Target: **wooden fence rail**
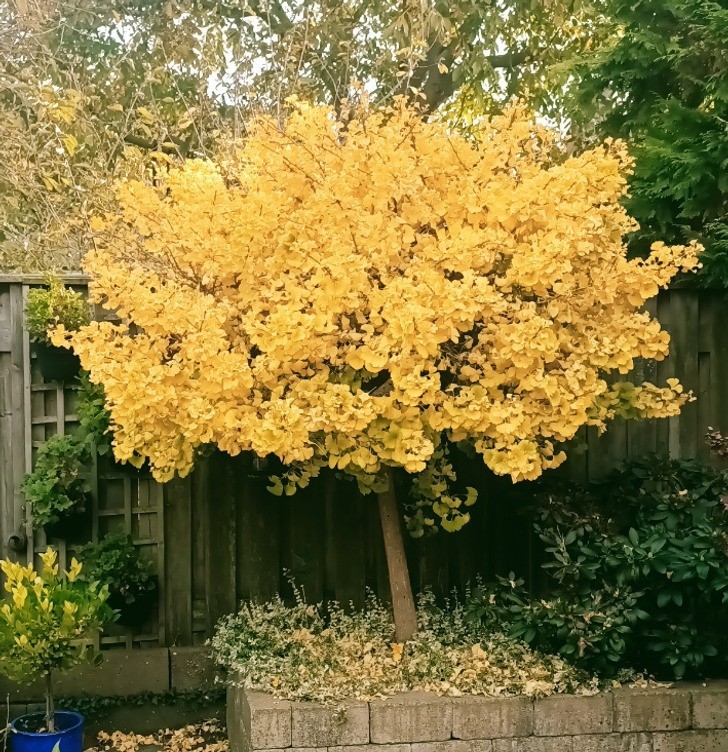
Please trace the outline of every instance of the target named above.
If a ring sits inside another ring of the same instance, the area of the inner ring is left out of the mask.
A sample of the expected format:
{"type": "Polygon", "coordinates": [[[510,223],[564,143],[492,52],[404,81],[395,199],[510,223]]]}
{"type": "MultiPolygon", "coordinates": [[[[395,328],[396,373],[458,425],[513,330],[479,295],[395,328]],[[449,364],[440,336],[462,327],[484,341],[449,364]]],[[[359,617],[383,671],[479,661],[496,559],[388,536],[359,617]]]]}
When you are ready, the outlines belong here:
{"type": "MultiPolygon", "coordinates": [[[[245,599],[265,599],[277,593],[290,594],[290,579],[305,590],[307,599],[362,603],[367,589],[387,596],[387,572],[375,500],[359,495],[354,484],[325,476],[291,498],[278,498],[266,493],[266,472],[256,469],[250,458],[215,456],[201,463],[191,477],[160,486],[144,474],[101,461],[94,470],[94,499],[89,521],[89,537],[94,540],[113,530],[129,532],[143,555],[154,562],[160,580],[158,612],[136,632],[115,627],[101,638],[106,648],[196,644],[206,639],[215,621],[245,599]]],[[[615,423],[603,437],[591,430],[586,433],[587,451],[570,459],[566,472],[575,479],[596,478],[625,458],[656,452],[682,457],[708,457],[703,437],[709,425],[728,430],[728,301],[724,293],[676,290],[661,294],[652,309],[672,336],[671,357],[658,364],[640,364],[631,378],[661,383],[674,374],[697,396],[676,419],[635,423],[615,423]]],[[[35,449],[51,435],[74,429],[75,391],[72,386],[44,382],[34,364],[23,322],[24,300],[39,278],[0,278],[0,557],[16,555],[6,547],[10,535],[27,528],[20,482],[32,466],[35,449]]],[[[431,586],[439,595],[466,584],[477,574],[487,577],[513,570],[533,581],[537,575],[538,553],[526,519],[518,515],[510,483],[485,474],[477,462],[461,463],[460,475],[481,492],[470,524],[457,534],[440,533],[433,538],[408,542],[408,555],[415,587],[431,586]]],[[[28,559],[48,545],[42,532],[29,532],[28,559]]],[[[53,541],[64,558],[71,550],[64,540],[53,541]]],[[[82,278],[68,280],[82,287],[82,278]]]]}

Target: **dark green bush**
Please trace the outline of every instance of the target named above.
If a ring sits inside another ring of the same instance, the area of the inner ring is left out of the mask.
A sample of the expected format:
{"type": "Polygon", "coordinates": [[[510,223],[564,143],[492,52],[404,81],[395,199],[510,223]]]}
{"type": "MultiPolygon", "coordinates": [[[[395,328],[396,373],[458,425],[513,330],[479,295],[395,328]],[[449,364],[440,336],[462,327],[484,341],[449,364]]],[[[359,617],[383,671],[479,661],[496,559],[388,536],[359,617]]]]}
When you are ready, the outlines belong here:
{"type": "Polygon", "coordinates": [[[76,554],[85,567],[81,577],[93,581],[109,586],[110,600],[115,607],[133,603],[156,588],[156,580],[151,563],[142,559],[130,536],[125,533],[109,533],[98,542],[87,544],[77,549],[76,554]]]}
{"type": "Polygon", "coordinates": [[[534,511],[534,527],[544,543],[547,557],[543,566],[552,580],[551,596],[540,600],[529,595],[519,580],[502,578],[497,585],[478,589],[470,609],[471,617],[496,622],[534,647],[559,654],[588,669],[610,674],[628,666],[662,678],[725,674],[728,667],[728,512],[722,498],[728,491],[728,475],[694,461],[673,461],[651,457],[632,462],[602,481],[585,487],[565,486],[544,490],[534,511]]]}
{"type": "Polygon", "coordinates": [[[84,372],[80,378],[79,399],[76,411],[79,422],[79,434],[99,456],[111,455],[112,434],[110,427],[110,414],[106,406],[105,392],[102,385],[91,383],[88,374],[84,372]]]}
{"type": "Polygon", "coordinates": [[[74,435],[54,435],[40,447],[32,472],[26,475],[22,483],[22,491],[32,511],[33,524],[35,529],[54,523],[71,514],[82,512],[90,496],[91,489],[86,466],[90,459],[87,446],[74,435]]]}

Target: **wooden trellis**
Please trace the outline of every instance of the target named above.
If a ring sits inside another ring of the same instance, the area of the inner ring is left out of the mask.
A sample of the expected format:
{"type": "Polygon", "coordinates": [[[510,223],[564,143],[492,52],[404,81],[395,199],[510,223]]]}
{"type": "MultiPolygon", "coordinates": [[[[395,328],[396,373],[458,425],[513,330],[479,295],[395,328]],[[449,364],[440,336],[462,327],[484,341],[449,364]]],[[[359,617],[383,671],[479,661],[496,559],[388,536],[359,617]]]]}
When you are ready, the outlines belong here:
{"type": "MultiPolygon", "coordinates": [[[[50,545],[59,551],[59,563],[64,568],[73,552],[63,539],[47,539],[43,530],[33,530],[32,521],[19,488],[23,476],[32,469],[37,450],[51,436],[69,434],[76,426],[77,385],[45,382],[32,356],[28,334],[22,324],[27,295],[35,280],[27,279],[20,284],[0,283],[0,331],[7,332],[0,340],[3,353],[11,361],[2,372],[6,405],[9,397],[10,409],[3,416],[7,430],[2,431],[3,445],[0,455],[3,459],[4,500],[0,506],[4,511],[2,528],[4,541],[14,532],[25,536],[27,542],[23,558],[37,561],[37,555],[50,545]]],[[[163,497],[162,488],[147,475],[117,465],[101,457],[91,470],[92,498],[87,539],[97,541],[107,533],[129,533],[142,556],[154,563],[160,584],[160,602],[164,603],[163,497]]],[[[127,647],[165,645],[163,609],[152,609],[148,622],[137,633],[112,624],[100,639],[101,647],[127,647]]]]}

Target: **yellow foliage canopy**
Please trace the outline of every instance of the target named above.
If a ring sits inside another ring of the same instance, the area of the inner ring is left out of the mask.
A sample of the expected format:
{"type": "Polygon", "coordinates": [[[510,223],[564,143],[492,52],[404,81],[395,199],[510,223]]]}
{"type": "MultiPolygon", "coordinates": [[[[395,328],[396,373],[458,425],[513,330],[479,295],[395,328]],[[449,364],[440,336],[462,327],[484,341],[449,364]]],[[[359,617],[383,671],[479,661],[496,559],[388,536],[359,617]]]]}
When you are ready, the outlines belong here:
{"type": "Polygon", "coordinates": [[[210,443],[233,455],[245,450],[275,455],[294,468],[286,481],[288,492],[327,465],[354,475],[364,487],[374,488],[384,466],[395,466],[420,474],[439,451],[443,435],[456,442],[468,440],[494,472],[529,480],[566,459],[560,447],[584,425],[603,427],[612,417],[662,417],[676,414],[686,398],[676,380],[665,386],[607,385],[606,374],[631,370],[635,358],[662,359],[668,351],[668,334],[640,308],[679,271],[697,268],[699,248],[655,246],[648,260],[627,260],[622,237],[636,227],[620,204],[630,164],[623,146],[613,142],[574,157],[559,158],[548,133],[516,107],[484,124],[470,141],[400,103],[391,110],[365,113],[342,126],[326,108],[299,106],[282,131],[273,121],[259,119],[236,158],[223,165],[197,160],[169,171],[162,187],[127,181],[119,190],[120,212],[98,220],[98,247],[87,259],[93,299],[120,313],[124,323],[95,322],[72,335],[56,332],[55,342],[70,341],[94,382],[104,383],[116,437],[115,454],[120,460],[147,457],[158,480],[190,472],[196,447],[210,443]]]}

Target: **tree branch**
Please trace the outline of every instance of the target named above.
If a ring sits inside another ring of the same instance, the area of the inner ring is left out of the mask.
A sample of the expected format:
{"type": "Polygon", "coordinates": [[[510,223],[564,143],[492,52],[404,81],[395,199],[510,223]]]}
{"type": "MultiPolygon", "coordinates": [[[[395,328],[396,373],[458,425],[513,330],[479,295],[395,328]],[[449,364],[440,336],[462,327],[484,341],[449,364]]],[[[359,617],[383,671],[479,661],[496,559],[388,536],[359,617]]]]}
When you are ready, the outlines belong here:
{"type": "MultiPolygon", "coordinates": [[[[463,44],[472,49],[472,42],[465,40],[472,39],[480,26],[481,20],[479,14],[474,13],[464,20],[450,44],[445,46],[435,40],[430,44],[426,58],[418,65],[407,84],[422,92],[426,99],[425,110],[430,113],[455,92],[453,69],[457,55],[463,44]]],[[[485,61],[493,68],[513,68],[528,62],[531,56],[528,50],[523,49],[484,57],[485,61]]]]}
{"type": "Polygon", "coordinates": [[[282,35],[293,28],[294,24],[287,14],[280,1],[281,0],[270,0],[268,9],[263,9],[259,0],[249,0],[248,4],[256,16],[267,19],[272,31],[277,34],[282,35]]]}

